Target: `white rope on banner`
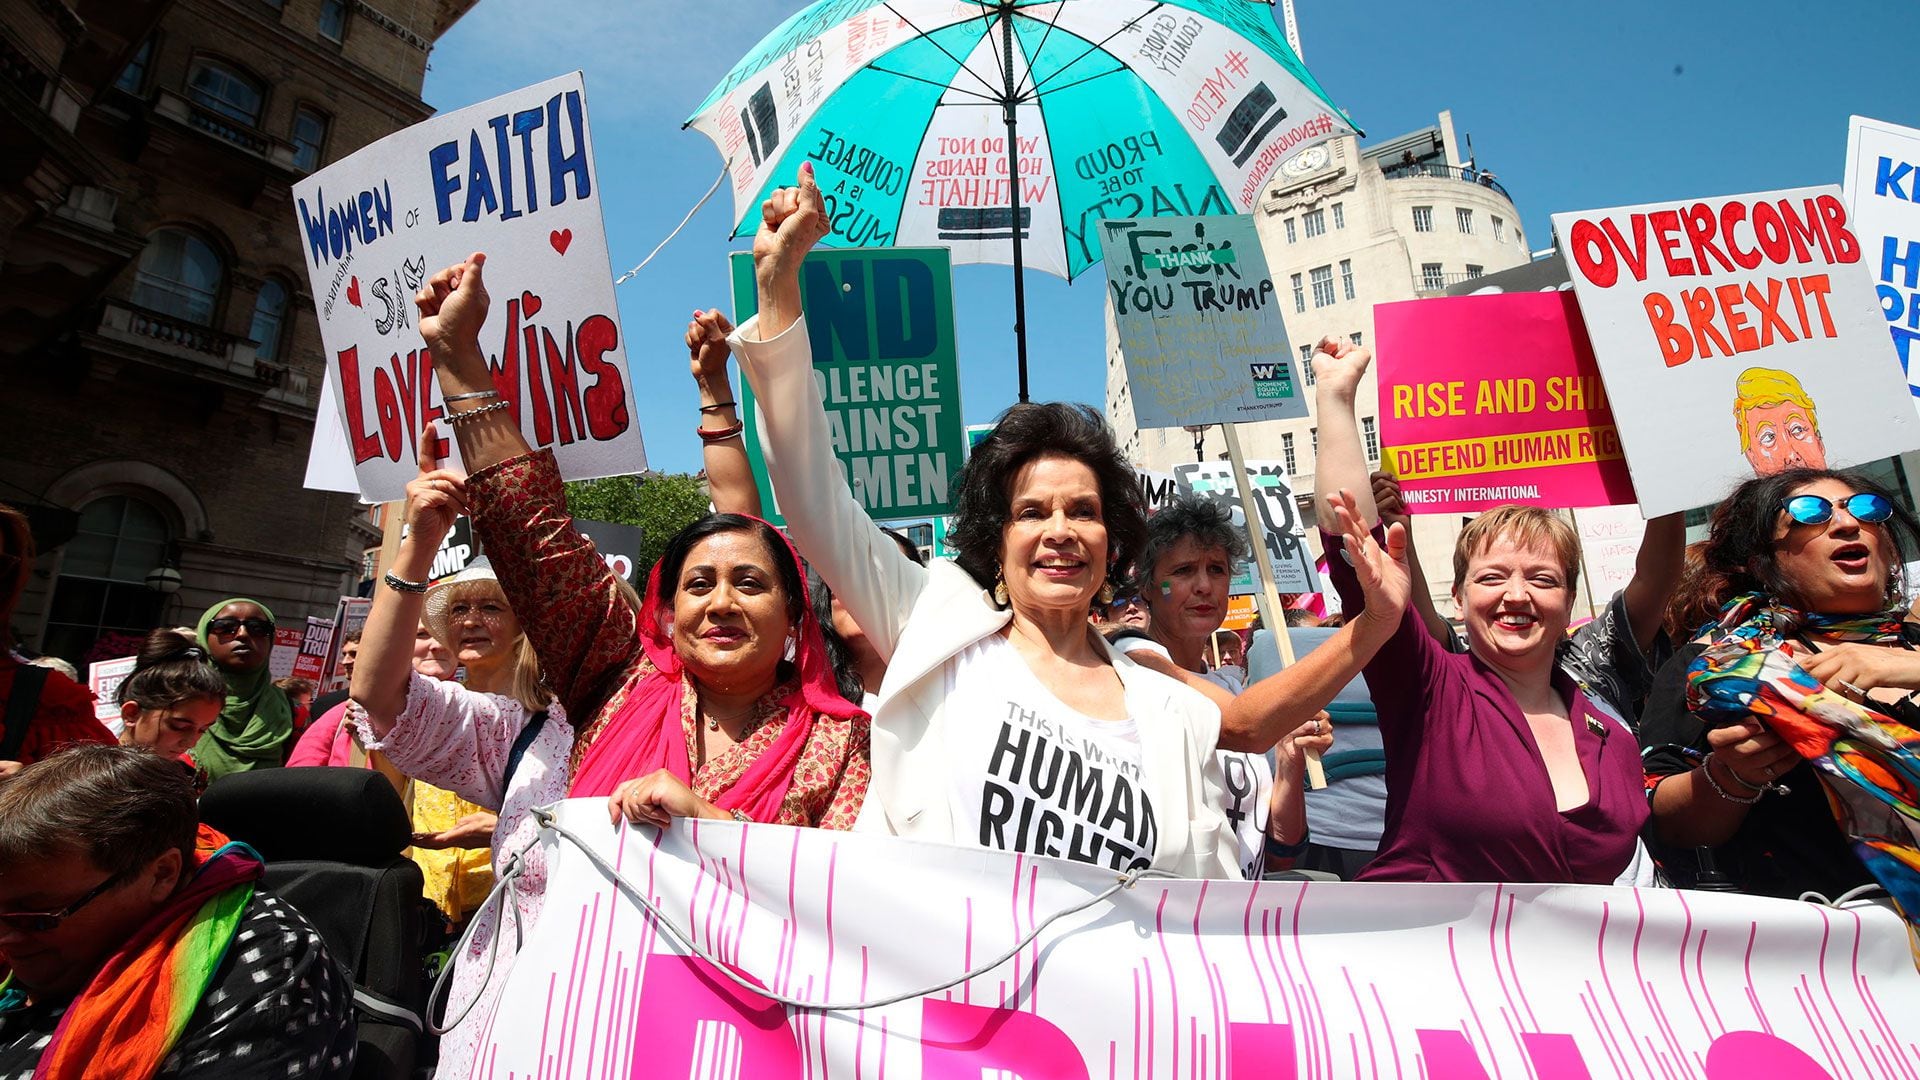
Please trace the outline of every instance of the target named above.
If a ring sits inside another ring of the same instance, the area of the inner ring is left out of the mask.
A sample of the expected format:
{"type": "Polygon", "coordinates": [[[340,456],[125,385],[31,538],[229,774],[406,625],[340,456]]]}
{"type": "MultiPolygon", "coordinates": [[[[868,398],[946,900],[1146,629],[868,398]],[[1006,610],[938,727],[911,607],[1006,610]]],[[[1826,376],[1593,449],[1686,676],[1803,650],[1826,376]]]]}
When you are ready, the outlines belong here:
{"type": "Polygon", "coordinates": [[[711,186],[684,218],[681,223],[634,267],[617,278],[614,284],[618,287],[634,277],[670,242],[682,231],[692,219],[717,191],[729,174],[732,159],[729,158],[711,186]]]}
{"type": "MultiPolygon", "coordinates": [[[[1179,878],[1173,873],[1144,867],[1117,877],[1113,884],[1089,899],[1049,914],[1004,952],[944,982],[880,998],[861,1001],[817,1003],[786,996],[746,978],[700,945],[584,841],[557,823],[550,806],[531,811],[539,827],[573,844],[605,876],[643,908],[675,943],[754,995],[799,1009],[826,1012],[862,1011],[930,995],[983,976],[1014,958],[1055,922],[1098,905],[1145,878],[1179,878]]],[[[537,839],[515,852],[461,939],[454,957],[463,955],[480,920],[478,915],[520,875],[523,856],[537,839]]],[[[450,962],[438,977],[427,1004],[428,1025],[435,1034],[444,1034],[466,1020],[480,996],[469,1002],[457,1018],[443,1026],[433,1022],[434,1002],[439,1000],[454,965],[450,962]]],[[[501,934],[497,928],[482,987],[490,980],[501,934]]],[[[520,924],[515,904],[516,939],[520,924]]]]}

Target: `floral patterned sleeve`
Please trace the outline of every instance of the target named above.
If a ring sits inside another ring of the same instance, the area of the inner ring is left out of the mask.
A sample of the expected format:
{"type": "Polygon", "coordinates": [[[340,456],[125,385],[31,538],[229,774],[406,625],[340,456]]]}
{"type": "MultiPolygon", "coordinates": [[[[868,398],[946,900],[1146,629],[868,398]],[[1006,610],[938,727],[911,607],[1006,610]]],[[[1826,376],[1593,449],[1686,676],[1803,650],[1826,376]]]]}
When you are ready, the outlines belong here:
{"type": "Polygon", "coordinates": [[[871,778],[870,745],[870,721],[864,716],[851,720],[845,761],[827,799],[827,805],[814,824],[818,829],[851,830],[860,812],[871,778]]]}
{"type": "Polygon", "coordinates": [[[590,725],[601,705],[628,680],[644,656],[637,631],[637,615],[621,596],[613,574],[590,541],[577,531],[567,511],[563,486],[551,451],[541,450],[503,461],[472,474],[467,482],[474,529],[514,612],[535,648],[544,678],[576,725],[590,725]]]}

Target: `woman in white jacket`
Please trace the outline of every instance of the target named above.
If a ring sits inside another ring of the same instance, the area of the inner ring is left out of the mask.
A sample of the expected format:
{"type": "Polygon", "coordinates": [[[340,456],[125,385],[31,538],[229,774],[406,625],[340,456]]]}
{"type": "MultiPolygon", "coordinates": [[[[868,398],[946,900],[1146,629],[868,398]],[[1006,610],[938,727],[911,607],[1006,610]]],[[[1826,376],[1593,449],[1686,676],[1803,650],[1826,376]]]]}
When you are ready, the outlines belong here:
{"type": "Polygon", "coordinates": [[[1147,866],[1188,877],[1238,878],[1234,839],[1221,812],[1223,779],[1213,756],[1216,746],[1263,751],[1318,710],[1317,682],[1338,690],[1338,654],[1293,675],[1307,694],[1223,734],[1219,709],[1198,693],[1115,652],[1088,626],[1088,609],[1145,540],[1144,509],[1132,471],[1097,412],[1083,405],[1019,405],[1009,409],[957,478],[957,504],[950,537],[959,559],[919,567],[873,524],[852,496],[835,459],[800,308],[799,264],[828,226],[812,170],[803,164],[798,187],[780,189],[766,204],[754,249],[760,313],[729,338],[761,410],[762,445],[776,497],[796,545],[889,662],[872,720],[872,783],[857,826],[911,838],[1054,856],[1120,870],[1147,866]]]}

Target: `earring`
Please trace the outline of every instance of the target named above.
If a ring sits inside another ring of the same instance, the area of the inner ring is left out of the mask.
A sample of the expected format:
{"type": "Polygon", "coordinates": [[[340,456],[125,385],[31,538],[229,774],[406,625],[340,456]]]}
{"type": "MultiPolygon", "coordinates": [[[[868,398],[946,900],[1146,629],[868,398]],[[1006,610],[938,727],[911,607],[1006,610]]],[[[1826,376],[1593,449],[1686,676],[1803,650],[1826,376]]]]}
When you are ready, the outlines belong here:
{"type": "Polygon", "coordinates": [[[1000,608],[1006,608],[1010,602],[1009,596],[1003,573],[1004,572],[996,570],[996,582],[992,594],[995,605],[1000,608]]]}
{"type": "Polygon", "coordinates": [[[1097,593],[1097,598],[1100,604],[1104,605],[1109,605],[1113,602],[1115,594],[1115,590],[1111,581],[1107,581],[1102,584],[1097,593]]]}

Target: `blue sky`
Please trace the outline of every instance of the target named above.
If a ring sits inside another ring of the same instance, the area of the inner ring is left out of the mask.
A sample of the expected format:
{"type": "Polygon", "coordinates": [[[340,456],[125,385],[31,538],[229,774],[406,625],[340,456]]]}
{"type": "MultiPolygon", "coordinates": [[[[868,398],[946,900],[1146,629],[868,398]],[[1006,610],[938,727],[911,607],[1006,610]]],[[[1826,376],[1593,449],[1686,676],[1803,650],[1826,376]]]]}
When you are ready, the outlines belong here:
{"type": "MultiPolygon", "coordinates": [[[[1497,173],[1523,213],[1530,242],[1545,246],[1552,212],[1839,181],[1849,113],[1920,126],[1912,47],[1920,37],[1920,6],[1908,0],[1790,4],[1777,0],[1583,3],[1297,0],[1305,59],[1325,88],[1375,138],[1424,127],[1448,107],[1483,167],[1497,173]]],[[[688,112],[751,45],[802,4],[769,0],[715,0],[673,5],[622,0],[482,0],[435,48],[423,96],[435,109],[450,110],[577,68],[585,70],[612,261],[623,272],[670,232],[719,174],[722,158],[706,137],[679,129],[688,112]]],[[[620,307],[652,467],[675,472],[698,469],[697,406],[680,337],[694,307],[731,307],[725,270],[733,206],[724,188],[646,270],[620,288],[620,307]]],[[[1103,277],[1096,269],[1072,284],[1031,271],[1027,279],[1030,378],[1035,399],[1103,400],[1103,277]]],[[[1011,272],[1006,266],[961,266],[954,272],[966,420],[985,422],[1015,399],[1011,272]]]]}

